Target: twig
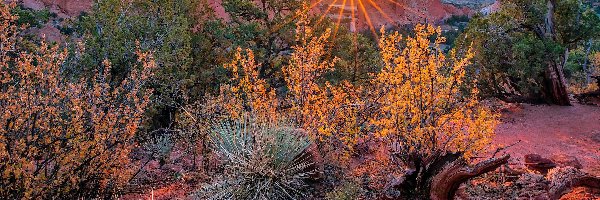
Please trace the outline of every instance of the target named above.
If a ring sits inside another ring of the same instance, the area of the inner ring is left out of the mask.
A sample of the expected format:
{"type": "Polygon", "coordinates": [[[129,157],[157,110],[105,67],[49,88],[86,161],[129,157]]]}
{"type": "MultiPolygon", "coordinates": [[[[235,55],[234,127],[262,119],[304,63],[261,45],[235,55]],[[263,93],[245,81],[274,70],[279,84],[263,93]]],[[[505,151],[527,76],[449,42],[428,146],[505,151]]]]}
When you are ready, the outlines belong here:
{"type": "Polygon", "coordinates": [[[155,154],[153,151],[151,155],[148,159],[137,171],[127,182],[129,183],[134,180],[135,177],[144,169],[147,164],[151,161],[155,154]]]}
{"type": "Polygon", "coordinates": [[[492,158],[493,158],[497,156],[495,155],[501,151],[505,150],[513,146],[514,146],[522,141],[523,140],[518,140],[518,141],[510,145],[496,149],[497,150],[493,153],[492,158]]]}

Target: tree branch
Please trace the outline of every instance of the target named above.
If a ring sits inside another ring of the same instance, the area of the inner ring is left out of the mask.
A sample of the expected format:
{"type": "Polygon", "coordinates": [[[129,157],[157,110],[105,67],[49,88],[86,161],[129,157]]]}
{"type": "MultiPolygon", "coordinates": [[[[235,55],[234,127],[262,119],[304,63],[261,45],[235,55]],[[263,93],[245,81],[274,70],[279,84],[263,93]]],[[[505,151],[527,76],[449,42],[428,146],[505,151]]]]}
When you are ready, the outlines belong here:
{"type": "Polygon", "coordinates": [[[463,160],[458,160],[450,164],[446,167],[439,173],[433,178],[430,193],[430,198],[433,200],[440,200],[453,199],[454,195],[461,184],[472,178],[479,176],[483,174],[494,170],[507,163],[511,155],[505,155],[499,158],[492,158],[485,161],[479,163],[474,166],[468,166],[463,160]]]}

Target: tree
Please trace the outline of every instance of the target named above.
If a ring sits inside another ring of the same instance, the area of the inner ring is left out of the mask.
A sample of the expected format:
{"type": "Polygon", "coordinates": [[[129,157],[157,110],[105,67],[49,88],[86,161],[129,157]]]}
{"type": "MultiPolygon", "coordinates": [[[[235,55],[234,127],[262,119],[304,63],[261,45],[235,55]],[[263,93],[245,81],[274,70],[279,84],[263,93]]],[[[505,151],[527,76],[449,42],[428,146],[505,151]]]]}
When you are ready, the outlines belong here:
{"type": "Polygon", "coordinates": [[[102,68],[95,68],[108,59],[114,66],[111,70],[112,78],[111,83],[119,83],[132,68],[137,61],[136,51],[137,47],[144,51],[153,51],[158,68],[155,78],[148,86],[154,90],[152,109],[148,110],[149,121],[145,122],[147,129],[152,130],[168,127],[172,123],[171,118],[183,102],[184,91],[193,86],[196,73],[192,65],[192,36],[193,18],[192,14],[196,11],[197,2],[193,0],[178,1],[170,0],[149,1],[145,0],[109,0],[107,1],[96,1],[90,14],[81,16],[81,20],[77,24],[79,36],[83,38],[81,47],[74,47],[64,70],[74,77],[90,76],[96,70],[102,70],[102,68]]]}
{"type": "Polygon", "coordinates": [[[245,0],[224,0],[222,4],[231,21],[227,23],[224,30],[221,33],[225,35],[224,41],[220,41],[222,48],[235,48],[240,47],[244,49],[249,49],[253,51],[256,59],[260,65],[260,78],[268,78],[268,83],[276,87],[280,87],[283,85],[281,73],[281,67],[285,65],[292,45],[294,44],[294,35],[295,23],[298,17],[296,12],[301,10],[304,1],[300,0],[263,0],[259,1],[245,0]]]}
{"type": "Polygon", "coordinates": [[[492,80],[488,87],[496,94],[501,94],[505,92],[528,97],[540,96],[548,102],[560,105],[570,105],[567,90],[566,79],[563,71],[568,60],[569,52],[582,42],[598,36],[598,29],[600,22],[599,16],[580,1],[574,0],[542,0],[532,1],[510,0],[503,2],[503,6],[500,11],[487,17],[481,17],[473,20],[461,38],[463,47],[473,44],[476,54],[475,67],[482,77],[480,80],[492,80]]]}
{"type": "Polygon", "coordinates": [[[0,105],[3,109],[0,114],[0,197],[12,199],[37,199],[62,198],[66,199],[108,197],[118,191],[130,178],[132,166],[128,155],[135,146],[133,138],[142,120],[143,114],[148,103],[150,91],[143,88],[148,80],[155,65],[150,54],[137,51],[138,66],[117,83],[110,84],[112,75],[108,73],[112,68],[110,62],[104,61],[102,70],[97,70],[92,78],[82,78],[70,83],[60,72],[68,53],[56,46],[50,48],[44,41],[32,51],[20,47],[22,28],[15,25],[18,16],[13,16],[8,11],[16,5],[1,3],[0,8],[0,28],[5,31],[0,32],[0,105]]]}
{"type": "Polygon", "coordinates": [[[480,104],[477,96],[478,90],[474,85],[475,81],[469,81],[466,76],[466,68],[470,63],[472,52],[467,50],[464,58],[458,57],[454,49],[446,56],[439,46],[446,40],[442,37],[434,37],[441,35],[441,29],[418,24],[414,29],[415,35],[404,38],[397,33],[381,36],[380,45],[384,66],[372,81],[375,88],[370,90],[375,96],[365,100],[378,108],[369,122],[375,127],[375,135],[384,140],[392,155],[402,160],[402,164],[410,169],[405,175],[405,181],[397,187],[406,195],[412,195],[419,198],[445,199],[443,195],[452,195],[460,183],[470,178],[494,169],[508,158],[494,159],[471,168],[465,160],[484,150],[491,141],[497,121],[497,116],[480,104]],[[461,170],[470,171],[466,176],[451,178],[454,173],[461,170]],[[446,177],[442,182],[435,182],[441,177],[446,177]],[[434,41],[430,44],[430,38],[434,41]]]}

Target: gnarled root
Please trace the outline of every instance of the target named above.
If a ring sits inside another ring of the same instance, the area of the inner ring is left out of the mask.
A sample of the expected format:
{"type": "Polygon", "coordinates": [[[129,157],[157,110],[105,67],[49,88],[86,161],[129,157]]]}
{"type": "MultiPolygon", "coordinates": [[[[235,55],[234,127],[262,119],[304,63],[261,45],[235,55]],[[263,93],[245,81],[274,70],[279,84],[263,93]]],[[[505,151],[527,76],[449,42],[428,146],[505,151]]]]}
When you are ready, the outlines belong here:
{"type": "Polygon", "coordinates": [[[433,178],[430,193],[430,198],[433,200],[443,200],[452,199],[460,185],[470,179],[495,170],[504,164],[508,163],[509,155],[507,155],[497,158],[493,158],[479,163],[473,166],[468,166],[464,161],[460,159],[449,164],[433,178]]]}

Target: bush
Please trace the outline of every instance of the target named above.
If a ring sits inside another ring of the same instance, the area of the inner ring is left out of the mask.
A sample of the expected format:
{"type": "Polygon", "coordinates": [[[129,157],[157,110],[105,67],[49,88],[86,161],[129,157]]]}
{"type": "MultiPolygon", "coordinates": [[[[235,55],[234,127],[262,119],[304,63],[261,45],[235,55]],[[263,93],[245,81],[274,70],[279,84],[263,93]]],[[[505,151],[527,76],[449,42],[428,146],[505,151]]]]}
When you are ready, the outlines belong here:
{"type": "Polygon", "coordinates": [[[326,193],[325,198],[327,200],[352,200],[359,199],[359,198],[361,194],[361,187],[356,184],[357,183],[351,182],[347,182],[342,185],[336,187],[333,191],[326,193]]]}
{"type": "Polygon", "coordinates": [[[214,149],[221,157],[224,163],[224,174],[212,184],[205,187],[200,192],[200,198],[217,199],[290,199],[305,196],[303,192],[308,187],[305,181],[315,173],[312,162],[309,155],[306,151],[311,143],[304,135],[301,130],[275,124],[261,124],[245,121],[233,123],[222,123],[214,128],[210,137],[214,149]]]}
{"type": "Polygon", "coordinates": [[[13,13],[19,17],[17,21],[16,20],[17,25],[29,25],[30,27],[34,27],[39,28],[49,21],[51,17],[55,17],[50,11],[46,9],[38,11],[32,10],[33,9],[24,8],[21,6],[17,6],[12,10],[12,14],[13,13]]]}
{"type": "Polygon", "coordinates": [[[104,63],[103,72],[96,71],[94,78],[77,80],[77,82],[67,82],[59,71],[67,55],[57,47],[49,47],[43,42],[32,51],[20,49],[21,35],[16,25],[17,17],[8,12],[15,4],[0,4],[0,29],[5,30],[0,33],[0,83],[0,170],[0,198],[7,199],[85,199],[112,195],[126,183],[131,175],[129,154],[135,145],[133,138],[141,121],[143,113],[149,101],[149,91],[142,89],[149,77],[150,69],[156,66],[148,54],[137,52],[141,70],[133,70],[124,81],[113,87],[106,82],[112,77],[105,72],[110,71],[111,66],[109,62],[104,63]]]}

